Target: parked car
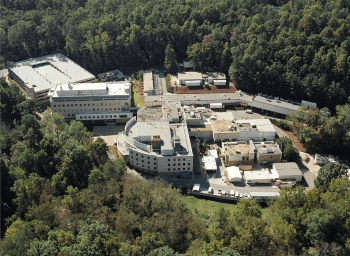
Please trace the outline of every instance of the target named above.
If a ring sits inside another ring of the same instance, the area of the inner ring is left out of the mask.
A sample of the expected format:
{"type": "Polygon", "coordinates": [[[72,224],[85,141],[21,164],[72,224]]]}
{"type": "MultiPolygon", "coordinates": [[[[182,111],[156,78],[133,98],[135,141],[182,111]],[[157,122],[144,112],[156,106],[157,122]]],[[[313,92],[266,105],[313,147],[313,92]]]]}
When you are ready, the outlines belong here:
{"type": "Polygon", "coordinates": [[[221,193],[221,190],[218,190],[218,194],[220,197],[221,193]]]}
{"type": "Polygon", "coordinates": [[[208,193],[212,194],[213,190],[213,189],[214,188],[210,187],[209,186],[208,193]]]}
{"type": "Polygon", "coordinates": [[[240,198],[243,198],[243,194],[240,194],[240,198]]]}
{"type": "Polygon", "coordinates": [[[249,199],[250,196],[245,194],[243,195],[244,199],[249,199]]]}
{"type": "Polygon", "coordinates": [[[235,193],[235,197],[238,198],[239,198],[239,191],[236,191],[235,193]]]}
{"type": "Polygon", "coordinates": [[[226,194],[226,192],[224,191],[222,191],[222,195],[225,196],[226,194]]]}
{"type": "Polygon", "coordinates": [[[233,190],[231,190],[231,197],[235,197],[235,191],[233,190]]]}
{"type": "Polygon", "coordinates": [[[230,192],[228,190],[226,193],[226,196],[230,197],[228,196],[230,196],[230,192]]]}

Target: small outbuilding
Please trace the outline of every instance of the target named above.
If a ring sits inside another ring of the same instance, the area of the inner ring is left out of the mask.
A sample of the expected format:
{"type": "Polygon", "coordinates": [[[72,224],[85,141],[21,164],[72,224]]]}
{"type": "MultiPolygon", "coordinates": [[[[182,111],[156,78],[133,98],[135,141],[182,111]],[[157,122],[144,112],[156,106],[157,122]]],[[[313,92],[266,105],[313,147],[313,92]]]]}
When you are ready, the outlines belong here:
{"type": "Polygon", "coordinates": [[[336,161],[337,163],[337,157],[336,157],[332,155],[316,154],[315,155],[315,164],[321,165],[325,165],[331,162],[335,163],[336,161]]]}
{"type": "Polygon", "coordinates": [[[221,103],[210,103],[210,109],[222,109],[223,108],[223,104],[221,103]]]}
{"type": "Polygon", "coordinates": [[[227,83],[227,81],[223,79],[219,80],[214,80],[213,84],[215,85],[213,86],[225,86],[227,83]]]}
{"type": "Polygon", "coordinates": [[[206,170],[207,171],[211,171],[215,172],[217,170],[217,166],[215,157],[211,156],[203,156],[203,161],[204,167],[206,170]]]}
{"type": "Polygon", "coordinates": [[[244,171],[244,176],[247,183],[271,183],[272,179],[271,178],[270,172],[267,170],[260,170],[258,171],[244,171]]]}
{"type": "Polygon", "coordinates": [[[241,172],[240,173],[239,167],[233,166],[229,166],[231,167],[227,167],[227,171],[229,180],[231,182],[240,182],[242,181],[242,177],[241,172]]]}

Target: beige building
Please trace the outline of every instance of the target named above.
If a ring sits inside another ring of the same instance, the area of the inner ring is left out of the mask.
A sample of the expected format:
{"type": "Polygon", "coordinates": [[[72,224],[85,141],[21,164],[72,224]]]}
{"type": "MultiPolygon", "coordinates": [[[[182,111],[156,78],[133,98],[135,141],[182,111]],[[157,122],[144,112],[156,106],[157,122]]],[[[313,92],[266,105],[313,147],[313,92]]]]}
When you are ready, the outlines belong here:
{"type": "Polygon", "coordinates": [[[130,105],[131,97],[130,93],[131,87],[131,83],[127,81],[123,81],[121,82],[97,83],[92,83],[74,84],[70,83],[66,84],[59,84],[52,88],[49,93],[52,112],[62,115],[66,119],[75,119],[80,121],[107,120],[121,122],[125,122],[134,116],[130,111],[130,105]]]}
{"type": "Polygon", "coordinates": [[[214,115],[210,116],[210,122],[212,127],[213,133],[213,141],[249,141],[251,140],[256,141],[274,141],[276,133],[274,128],[269,119],[259,119],[239,120],[235,120],[232,115],[231,112],[227,112],[227,118],[219,118],[214,115]]]}
{"type": "Polygon", "coordinates": [[[264,141],[266,142],[254,143],[254,144],[256,148],[256,158],[257,164],[268,163],[277,163],[281,162],[282,156],[282,152],[278,145],[276,144],[272,141],[264,141]]]}
{"type": "Polygon", "coordinates": [[[245,164],[252,164],[254,161],[254,151],[251,146],[248,142],[223,142],[222,145],[223,153],[222,151],[222,156],[227,164],[232,165],[238,165],[242,163],[245,164]]]}

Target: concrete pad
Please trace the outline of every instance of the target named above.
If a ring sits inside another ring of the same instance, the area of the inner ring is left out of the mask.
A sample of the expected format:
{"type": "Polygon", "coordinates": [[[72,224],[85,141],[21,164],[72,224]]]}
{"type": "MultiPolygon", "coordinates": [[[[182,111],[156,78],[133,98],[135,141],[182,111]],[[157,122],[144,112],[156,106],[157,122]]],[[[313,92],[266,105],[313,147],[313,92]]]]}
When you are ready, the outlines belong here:
{"type": "Polygon", "coordinates": [[[94,141],[99,137],[105,140],[105,141],[109,146],[114,145],[114,142],[118,133],[124,131],[125,129],[125,125],[107,124],[108,125],[100,126],[94,126],[93,129],[94,141]]]}

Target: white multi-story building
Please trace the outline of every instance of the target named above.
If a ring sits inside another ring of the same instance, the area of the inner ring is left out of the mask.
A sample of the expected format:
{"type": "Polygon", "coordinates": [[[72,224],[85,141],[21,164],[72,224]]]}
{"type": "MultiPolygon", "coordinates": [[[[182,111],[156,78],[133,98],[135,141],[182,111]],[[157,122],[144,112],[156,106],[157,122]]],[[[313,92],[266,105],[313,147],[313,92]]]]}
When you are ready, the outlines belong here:
{"type": "Polygon", "coordinates": [[[170,123],[169,121],[151,122],[140,122],[136,121],[136,116],[125,125],[125,132],[119,134],[116,140],[119,154],[123,158],[129,161],[130,165],[137,170],[163,177],[165,176],[182,177],[189,174],[193,175],[193,154],[189,136],[186,123],[170,123]]]}
{"type": "Polygon", "coordinates": [[[20,61],[10,65],[9,70],[10,75],[25,92],[28,98],[35,100],[40,105],[50,104],[50,97],[48,94],[49,90],[59,82],[64,83],[70,82],[75,83],[91,82],[95,80],[95,76],[62,54],[54,54],[46,56],[20,61]]]}
{"type": "Polygon", "coordinates": [[[72,84],[58,84],[49,91],[50,101],[52,112],[60,114],[67,119],[75,119],[80,121],[97,120],[105,120],[121,122],[129,120],[134,115],[130,112],[131,94],[131,83],[127,81],[120,82],[72,84]]]}

